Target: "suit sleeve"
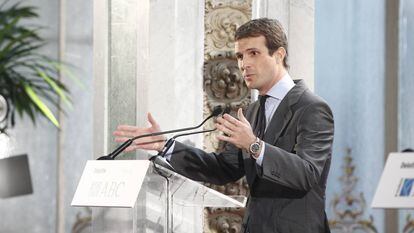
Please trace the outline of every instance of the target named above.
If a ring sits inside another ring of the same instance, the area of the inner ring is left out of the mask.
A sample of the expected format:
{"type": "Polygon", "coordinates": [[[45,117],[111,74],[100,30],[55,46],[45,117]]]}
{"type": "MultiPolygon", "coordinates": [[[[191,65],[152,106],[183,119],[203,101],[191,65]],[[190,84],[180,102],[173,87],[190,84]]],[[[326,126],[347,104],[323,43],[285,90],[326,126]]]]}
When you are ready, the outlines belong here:
{"type": "Polygon", "coordinates": [[[206,182],[219,185],[222,185],[227,183],[236,181],[244,176],[244,170],[241,151],[229,143],[226,146],[224,152],[220,153],[207,153],[199,149],[181,144],[183,143],[176,142],[173,153],[170,160],[171,164],[177,172],[193,180],[206,182]]]}
{"type": "Polygon", "coordinates": [[[322,101],[308,105],[304,110],[298,121],[296,128],[296,137],[293,137],[295,141],[290,142],[295,148],[296,153],[292,153],[270,144],[266,144],[265,149],[261,175],[263,178],[290,188],[302,191],[308,191],[318,184],[326,164],[331,158],[332,147],[334,131],[334,125],[332,113],[328,105],[322,101]]]}

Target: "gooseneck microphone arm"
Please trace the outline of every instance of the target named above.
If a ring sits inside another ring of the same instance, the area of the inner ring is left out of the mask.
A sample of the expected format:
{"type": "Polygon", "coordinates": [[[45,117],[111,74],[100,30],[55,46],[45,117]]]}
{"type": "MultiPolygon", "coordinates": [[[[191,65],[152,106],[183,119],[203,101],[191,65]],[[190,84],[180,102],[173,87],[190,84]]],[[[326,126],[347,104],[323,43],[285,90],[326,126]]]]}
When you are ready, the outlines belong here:
{"type": "Polygon", "coordinates": [[[163,157],[165,156],[167,152],[173,144],[176,138],[184,136],[187,136],[197,134],[206,133],[211,132],[216,130],[216,128],[211,129],[198,131],[192,131],[192,132],[175,135],[167,141],[163,149],[158,155],[163,157]]]}
{"type": "Polygon", "coordinates": [[[141,138],[154,136],[158,136],[160,135],[173,133],[192,130],[196,129],[200,127],[208,120],[223,113],[223,108],[220,106],[216,106],[213,110],[212,114],[206,118],[198,125],[197,126],[178,129],[165,131],[146,134],[140,135],[127,140],[108,155],[98,158],[98,160],[112,160],[114,159],[123,151],[129,146],[133,143],[133,141],[141,138]]]}
{"type": "Polygon", "coordinates": [[[189,135],[205,133],[214,131],[217,129],[216,128],[212,129],[211,129],[199,131],[194,131],[187,133],[179,134],[174,136],[168,140],[163,149],[159,154],[155,155],[148,159],[154,163],[164,167],[170,170],[175,171],[174,169],[166,158],[165,159],[166,154],[170,148],[173,144],[176,138],[183,136],[187,136],[189,135]]]}

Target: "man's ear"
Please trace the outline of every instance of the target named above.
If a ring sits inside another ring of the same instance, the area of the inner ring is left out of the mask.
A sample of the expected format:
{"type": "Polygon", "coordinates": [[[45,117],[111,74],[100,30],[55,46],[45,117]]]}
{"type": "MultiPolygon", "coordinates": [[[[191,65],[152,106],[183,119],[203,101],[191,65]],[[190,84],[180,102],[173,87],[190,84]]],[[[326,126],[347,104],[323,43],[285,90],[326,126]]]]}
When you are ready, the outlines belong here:
{"type": "Polygon", "coordinates": [[[272,54],[275,56],[277,63],[279,63],[283,61],[286,55],[286,52],[285,48],[281,47],[280,47],[272,54]]]}

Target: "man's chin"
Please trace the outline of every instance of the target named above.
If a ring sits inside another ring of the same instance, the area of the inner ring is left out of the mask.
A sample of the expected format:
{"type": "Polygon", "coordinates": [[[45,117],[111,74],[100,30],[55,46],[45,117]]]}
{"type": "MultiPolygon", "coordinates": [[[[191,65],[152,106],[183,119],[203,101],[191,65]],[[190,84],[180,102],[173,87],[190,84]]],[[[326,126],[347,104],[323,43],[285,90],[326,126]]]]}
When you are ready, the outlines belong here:
{"type": "Polygon", "coordinates": [[[251,89],[255,89],[255,88],[252,82],[248,81],[245,81],[245,83],[247,87],[247,88],[251,89]]]}

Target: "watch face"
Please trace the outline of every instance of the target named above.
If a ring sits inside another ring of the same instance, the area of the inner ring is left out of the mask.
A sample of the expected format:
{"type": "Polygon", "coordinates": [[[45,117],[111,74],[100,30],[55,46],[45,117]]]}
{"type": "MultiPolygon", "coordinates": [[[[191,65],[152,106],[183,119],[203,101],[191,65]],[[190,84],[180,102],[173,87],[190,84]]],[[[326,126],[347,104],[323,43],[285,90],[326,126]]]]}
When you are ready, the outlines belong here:
{"type": "Polygon", "coordinates": [[[256,143],[253,143],[250,147],[250,152],[253,153],[257,153],[260,149],[260,145],[257,141],[256,143]]]}

